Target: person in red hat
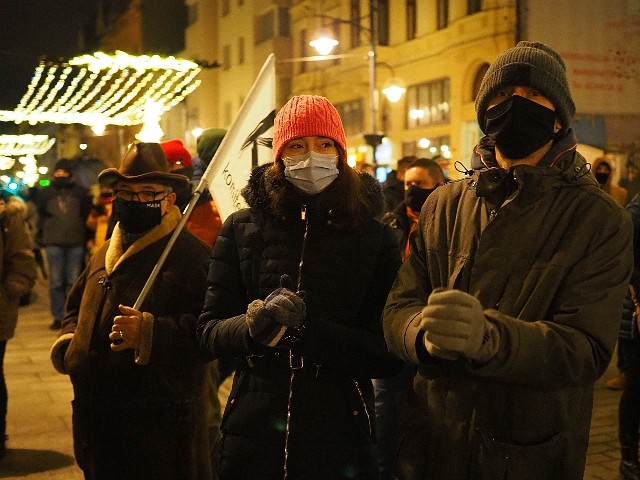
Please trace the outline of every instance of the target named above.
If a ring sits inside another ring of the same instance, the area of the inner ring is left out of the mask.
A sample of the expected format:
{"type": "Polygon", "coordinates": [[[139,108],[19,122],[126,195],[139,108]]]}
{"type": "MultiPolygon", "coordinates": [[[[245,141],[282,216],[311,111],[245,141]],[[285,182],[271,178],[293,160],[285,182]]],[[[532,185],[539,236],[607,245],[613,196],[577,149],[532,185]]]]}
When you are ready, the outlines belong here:
{"type": "Polygon", "coordinates": [[[370,175],[357,173],[347,164],[345,132],[337,110],[325,97],[301,94],[290,99],[274,118],[273,163],[254,168],[242,194],[250,207],[228,216],[214,245],[203,312],[198,321],[197,332],[204,350],[220,359],[239,359],[221,427],[222,436],[218,473],[220,480],[259,478],[268,480],[285,478],[324,479],[377,479],[375,451],[375,412],[371,378],[392,375],[402,367],[399,361],[387,352],[380,323],[382,308],[401,261],[399,249],[391,228],[375,219],[384,209],[380,184],[370,175]]]}
{"type": "Polygon", "coordinates": [[[181,218],[181,212],[175,205],[175,191],[186,187],[189,178],[171,172],[162,148],[156,143],[134,143],[125,155],[119,167],[105,169],[98,176],[99,183],[114,190],[113,215],[118,221],[111,237],[93,256],[69,293],[60,335],[51,348],[51,359],[57,371],[70,376],[74,389],[73,412],[74,449],[77,462],[87,479],[181,479],[198,480],[211,478],[208,432],[205,420],[209,403],[204,392],[209,369],[209,357],[199,350],[195,333],[195,323],[203,302],[210,249],[186,230],[180,232],[139,309],[133,307],[181,218]]]}
{"type": "MultiPolygon", "coordinates": [[[[169,172],[176,174],[181,174],[191,179],[193,175],[193,158],[180,139],[173,139],[159,142],[169,165],[169,172]]],[[[176,204],[182,212],[190,201],[191,195],[191,185],[189,184],[186,188],[182,188],[176,192],[177,197],[176,204]]]]}

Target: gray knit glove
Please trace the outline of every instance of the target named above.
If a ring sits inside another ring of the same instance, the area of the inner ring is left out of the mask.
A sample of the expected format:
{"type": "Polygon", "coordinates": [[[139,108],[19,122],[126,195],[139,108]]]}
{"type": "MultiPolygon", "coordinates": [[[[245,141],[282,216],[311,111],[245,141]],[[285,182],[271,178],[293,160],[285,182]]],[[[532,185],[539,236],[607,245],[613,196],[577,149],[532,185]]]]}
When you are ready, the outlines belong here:
{"type": "Polygon", "coordinates": [[[497,330],[492,323],[486,320],[482,306],[476,298],[469,294],[459,290],[440,290],[432,293],[429,297],[427,306],[423,308],[420,329],[424,331],[424,345],[431,355],[448,359],[452,359],[461,354],[467,358],[482,363],[487,362],[497,353],[500,338],[497,330]]]}
{"type": "Polygon", "coordinates": [[[288,276],[282,275],[280,282],[280,287],[275,290],[264,300],[255,300],[249,304],[245,318],[249,328],[249,333],[254,340],[266,346],[275,347],[285,334],[288,328],[296,329],[301,326],[306,314],[306,307],[302,298],[298,295],[284,286],[291,281],[288,276]]]}

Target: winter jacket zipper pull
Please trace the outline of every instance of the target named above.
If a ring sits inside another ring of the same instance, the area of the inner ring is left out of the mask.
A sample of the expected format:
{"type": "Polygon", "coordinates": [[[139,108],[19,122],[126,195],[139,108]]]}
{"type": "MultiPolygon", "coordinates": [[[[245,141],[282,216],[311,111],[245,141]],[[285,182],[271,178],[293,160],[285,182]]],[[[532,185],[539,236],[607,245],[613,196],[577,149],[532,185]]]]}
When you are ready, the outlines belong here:
{"type": "Polygon", "coordinates": [[[306,205],[302,204],[304,205],[301,205],[301,220],[305,221],[306,219],[306,205]]]}

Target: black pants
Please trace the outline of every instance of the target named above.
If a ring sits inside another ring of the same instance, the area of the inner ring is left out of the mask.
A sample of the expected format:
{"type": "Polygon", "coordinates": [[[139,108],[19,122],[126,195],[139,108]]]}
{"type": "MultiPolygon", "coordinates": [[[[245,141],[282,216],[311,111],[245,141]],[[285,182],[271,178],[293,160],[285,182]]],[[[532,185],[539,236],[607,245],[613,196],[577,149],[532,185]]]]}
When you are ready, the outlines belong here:
{"type": "Polygon", "coordinates": [[[630,460],[637,459],[637,455],[639,443],[640,417],[640,339],[629,340],[620,338],[618,346],[618,353],[622,360],[623,370],[626,380],[624,389],[620,398],[619,409],[619,437],[623,455],[623,459],[630,460]],[[625,458],[630,456],[635,458],[625,458]]]}
{"type": "Polygon", "coordinates": [[[6,422],[8,398],[8,394],[4,374],[4,369],[3,365],[7,341],[0,341],[0,442],[3,442],[6,432],[6,422]]]}

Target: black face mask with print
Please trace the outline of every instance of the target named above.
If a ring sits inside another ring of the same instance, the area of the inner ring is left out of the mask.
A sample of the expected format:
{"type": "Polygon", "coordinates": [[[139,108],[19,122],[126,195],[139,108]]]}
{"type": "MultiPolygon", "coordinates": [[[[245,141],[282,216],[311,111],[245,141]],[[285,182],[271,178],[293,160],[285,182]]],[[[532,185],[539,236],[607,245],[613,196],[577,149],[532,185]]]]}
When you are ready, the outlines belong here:
{"type": "Polygon", "coordinates": [[[150,202],[127,201],[117,197],[113,201],[113,212],[114,218],[120,222],[120,226],[125,232],[133,234],[145,233],[161,223],[162,218],[161,207],[162,200],[157,200],[150,202]]]}
{"type": "Polygon", "coordinates": [[[484,130],[492,139],[500,152],[508,158],[515,160],[524,158],[537,150],[554,138],[554,130],[556,115],[555,111],[517,95],[513,95],[511,98],[487,110],[484,130]]]}

